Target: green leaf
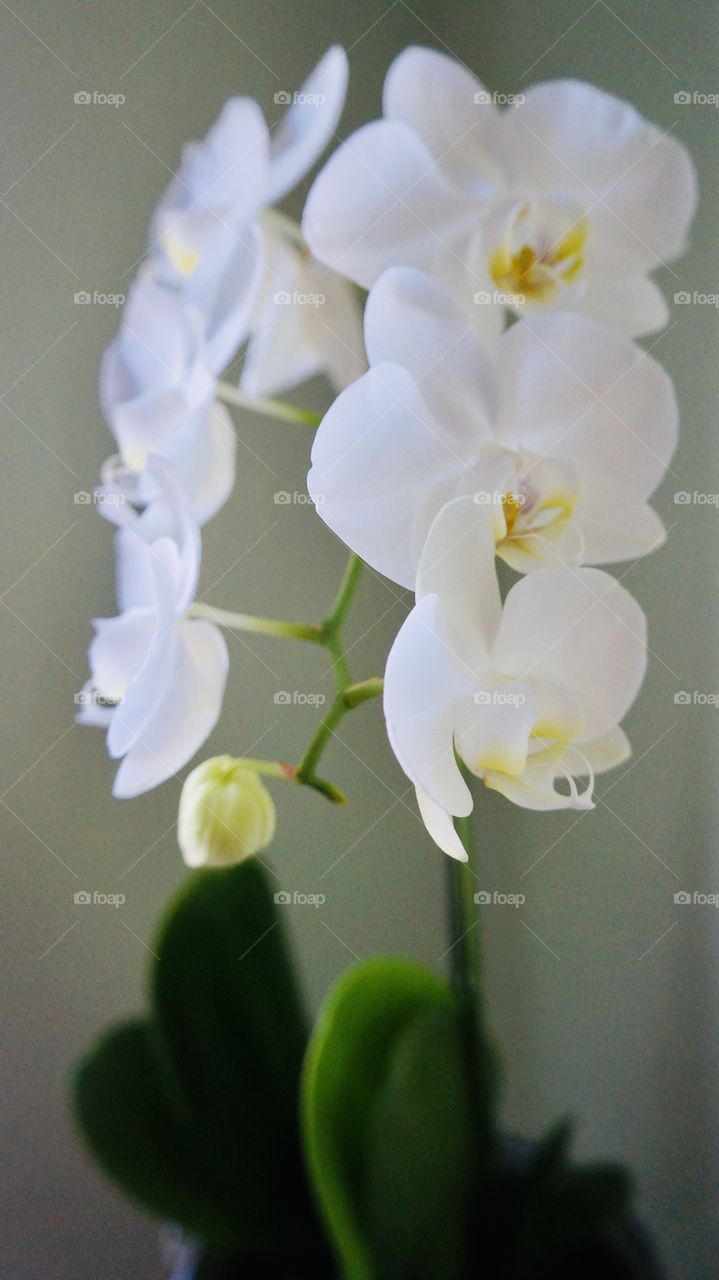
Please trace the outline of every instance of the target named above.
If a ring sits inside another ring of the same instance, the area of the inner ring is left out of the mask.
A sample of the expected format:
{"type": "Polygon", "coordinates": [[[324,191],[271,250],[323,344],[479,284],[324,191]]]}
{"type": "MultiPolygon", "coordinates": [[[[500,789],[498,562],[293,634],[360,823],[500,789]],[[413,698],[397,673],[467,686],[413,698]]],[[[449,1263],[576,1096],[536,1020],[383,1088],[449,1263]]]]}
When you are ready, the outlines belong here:
{"type": "Polygon", "coordinates": [[[214,1169],[235,1198],[236,1210],[265,1256],[300,1255],[311,1249],[319,1234],[300,1151],[298,1121],[298,1086],[306,1039],[305,1021],[295,982],[293,968],[266,875],[256,858],[231,868],[198,872],[176,901],[159,934],[152,988],[157,1053],[167,1084],[199,1141],[211,1154],[214,1169]]]}
{"type": "MultiPolygon", "coordinates": [[[[419,1014],[454,1008],[455,998],[444,980],[433,972],[398,958],[383,958],[367,961],[345,974],[329,996],[309,1046],[303,1074],[302,1107],[304,1141],[316,1194],[341,1263],[344,1280],[368,1280],[381,1274],[373,1250],[369,1187],[371,1179],[369,1145],[376,1139],[375,1116],[391,1073],[398,1045],[419,1014]]],[[[375,1158],[386,1168],[387,1154],[375,1158]]]]}
{"type": "Polygon", "coordinates": [[[181,1222],[189,1231],[228,1249],[240,1243],[236,1220],[206,1164],[202,1149],[195,1147],[174,1114],[157,1069],[146,1024],[137,1021],[112,1029],[77,1067],[73,1082],[73,1103],[76,1117],[86,1142],[105,1171],[142,1204],[157,1215],[181,1222]]]}
{"type": "Polygon", "coordinates": [[[367,1163],[370,1225],[374,1251],[383,1280],[457,1280],[466,1272],[467,1228],[471,1201],[475,1199],[477,1153],[465,1058],[462,1019],[458,1004],[420,1012],[399,1038],[369,1126],[367,1163]]]}
{"type": "Polygon", "coordinates": [[[300,1150],[298,1112],[299,1078],[306,1040],[305,1020],[271,889],[260,863],[252,859],[230,869],[196,872],[174,902],[160,930],[151,985],[152,1010],[146,1022],[112,1032],[81,1065],[75,1085],[76,1109],[89,1145],[106,1170],[152,1211],[170,1217],[209,1243],[223,1248],[228,1244],[271,1260],[291,1258],[315,1261],[326,1256],[326,1245],[315,1211],[300,1150]]]}

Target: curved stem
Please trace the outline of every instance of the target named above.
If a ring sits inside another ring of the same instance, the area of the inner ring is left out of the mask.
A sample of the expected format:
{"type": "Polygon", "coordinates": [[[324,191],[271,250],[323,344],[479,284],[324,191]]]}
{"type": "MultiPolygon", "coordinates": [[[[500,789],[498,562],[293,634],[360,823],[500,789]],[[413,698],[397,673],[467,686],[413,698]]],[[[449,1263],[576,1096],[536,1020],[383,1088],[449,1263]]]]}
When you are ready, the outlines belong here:
{"type": "Polygon", "coordinates": [[[298,782],[314,785],[316,767],[325,748],[332,737],[336,728],[346,713],[362,703],[381,694],[383,689],[383,680],[377,676],[365,681],[346,687],[338,692],[315,733],[297,769],[296,777],[298,782]]]}
{"type": "Polygon", "coordinates": [[[243,763],[261,775],[296,783],[300,782],[311,787],[327,797],[331,802],[341,804],[346,803],[346,798],[341,790],[329,781],[315,777],[311,779],[299,779],[297,767],[282,761],[272,761],[256,758],[242,757],[243,763]]]}
{"type": "Polygon", "coordinates": [[[189,608],[187,617],[204,619],[228,628],[307,641],[324,646],[331,656],[336,695],[310,742],[300,763],[296,768],[279,762],[248,761],[257,771],[276,777],[283,777],[313,788],[335,803],[346,803],[345,796],[335,785],[317,776],[316,767],[325,748],[340,721],[347,712],[367,700],[379,696],[383,688],[383,680],[374,678],[352,685],[347,657],[341,640],[341,630],[358,589],[364,562],[351,552],[339,589],[328,614],[322,624],[303,624],[239,613],[196,602],[189,608]]]}
{"type": "Polygon", "coordinates": [[[292,638],[320,644],[326,644],[320,625],[296,623],[229,611],[199,602],[194,602],[188,611],[188,617],[202,618],[227,628],[249,632],[292,638]]]}
{"type": "Polygon", "coordinates": [[[339,589],[324,624],[325,634],[336,636],[345,620],[355,596],[364,567],[364,562],[355,553],[350,553],[339,589]]]}
{"type": "Polygon", "coordinates": [[[316,429],[322,420],[323,415],[276,399],[250,396],[227,382],[221,381],[216,385],[218,398],[231,405],[242,408],[262,415],[296,423],[316,429]]]}

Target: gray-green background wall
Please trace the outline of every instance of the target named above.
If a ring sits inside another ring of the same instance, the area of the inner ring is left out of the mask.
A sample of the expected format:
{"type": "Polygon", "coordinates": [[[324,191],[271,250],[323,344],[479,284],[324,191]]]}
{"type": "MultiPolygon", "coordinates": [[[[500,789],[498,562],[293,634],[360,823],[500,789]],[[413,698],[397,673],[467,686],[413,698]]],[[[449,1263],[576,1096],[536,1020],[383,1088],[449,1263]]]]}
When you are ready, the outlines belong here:
{"type": "MultiPolygon", "coordinates": [[[[111,444],[96,402],[97,363],[119,320],[112,306],[74,304],[75,291],[122,291],[143,248],[148,216],[187,139],[203,134],[229,94],[254,94],[274,121],[274,93],[296,87],[330,42],[348,48],[352,75],[343,131],[378,113],[382,78],[390,58],[409,42],[457,52],[494,90],[516,92],[535,80],[578,75],[626,97],[690,146],[701,172],[701,203],[689,256],[662,279],[666,291],[717,291],[716,109],[674,103],[676,91],[717,92],[717,17],[714,5],[630,2],[391,3],[187,0],[1,0],[1,211],[4,338],[0,350],[3,498],[0,508],[0,593],[4,686],[0,803],[2,842],[3,1130],[0,1272],[13,1280],[154,1277],[159,1274],[155,1226],[110,1188],[79,1148],[66,1114],[64,1083],[69,1064],[107,1021],[139,1008],[154,920],[183,873],[173,832],[178,783],[130,803],[111,800],[112,767],[98,733],[73,726],[73,695],[83,684],[90,617],[113,612],[111,538],[91,507],[75,505],[73,494],[91,488],[111,444]],[[125,893],[121,910],[75,907],[72,894],[82,889],[125,893]],[[125,94],[122,107],[74,105],[78,90],[125,94]]],[[[598,808],[588,817],[527,815],[482,792],[478,807],[478,864],[483,888],[525,893],[523,909],[493,907],[482,914],[492,1022],[507,1059],[506,1122],[531,1135],[566,1111],[578,1116],[581,1151],[629,1160],[641,1178],[643,1210],[682,1280],[713,1275],[716,1168],[717,911],[674,904],[675,891],[719,890],[716,843],[716,707],[674,704],[677,690],[715,692],[717,507],[673,504],[674,491],[717,493],[717,311],[709,305],[678,306],[654,350],[676,380],[683,411],[682,445],[657,503],[672,532],[666,549],[629,571],[626,581],[649,611],[653,656],[647,682],[627,725],[636,751],[633,766],[600,781],[598,808]]],[[[312,1001],[354,957],[392,949],[435,963],[446,949],[442,917],[443,862],[414,816],[411,796],[386,744],[377,706],[367,706],[345,722],[326,767],[352,797],[347,811],[333,810],[314,795],[279,790],[280,828],[272,856],[281,887],[326,893],[326,907],[288,912],[312,1001]]],[[[276,490],[302,491],[308,442],[300,430],[244,417],[236,498],[206,531],[203,585],[214,604],[311,619],[321,615],[338,578],[344,553],[307,506],[274,504],[276,490]]],[[[322,656],[281,642],[230,639],[232,673],[225,714],[207,749],[297,757],[314,723],[313,709],[275,705],[277,690],[328,691],[322,656]]],[[[408,604],[402,595],[369,574],[352,625],[356,676],[377,672],[408,604]]],[[[321,407],[329,394],[320,383],[302,391],[306,403],[321,407]]]]}

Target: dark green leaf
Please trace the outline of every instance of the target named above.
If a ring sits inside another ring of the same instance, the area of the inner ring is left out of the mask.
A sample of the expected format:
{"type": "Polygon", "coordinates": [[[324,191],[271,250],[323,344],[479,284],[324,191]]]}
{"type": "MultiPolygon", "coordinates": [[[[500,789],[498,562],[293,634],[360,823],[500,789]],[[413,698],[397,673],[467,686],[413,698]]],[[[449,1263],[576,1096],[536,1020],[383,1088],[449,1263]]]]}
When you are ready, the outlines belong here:
{"type": "Polygon", "coordinates": [[[238,1224],[204,1160],[202,1149],[196,1148],[173,1112],[157,1070],[145,1023],[134,1022],[113,1029],[78,1066],[73,1082],[73,1101],[77,1119],[89,1148],[106,1171],[153,1213],[181,1222],[186,1229],[225,1248],[239,1245],[238,1224]]]}
{"type": "Polygon", "coordinates": [[[300,1153],[298,1126],[298,1083],[307,1034],[292,965],[265,873],[257,860],[251,858],[237,867],[196,873],[169,913],[155,948],[158,954],[152,985],[156,1049],[166,1083],[235,1202],[237,1215],[254,1233],[256,1246],[268,1256],[303,1254],[317,1237],[317,1227],[300,1153]]]}

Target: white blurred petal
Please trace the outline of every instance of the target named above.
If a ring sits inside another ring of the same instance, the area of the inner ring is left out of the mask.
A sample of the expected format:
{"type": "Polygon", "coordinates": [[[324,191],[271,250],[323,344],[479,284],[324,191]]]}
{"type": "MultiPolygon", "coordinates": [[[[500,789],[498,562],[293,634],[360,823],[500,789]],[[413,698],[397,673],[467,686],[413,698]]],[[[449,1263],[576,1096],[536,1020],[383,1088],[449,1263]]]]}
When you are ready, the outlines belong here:
{"type": "Polygon", "coordinates": [[[116,797],[127,798],[142,794],[170,778],[191,759],[212,731],[220,715],[228,665],[228,654],[223,636],[215,626],[202,620],[179,623],[172,636],[167,655],[168,676],[151,716],[121,764],[115,779],[113,793],[116,797]]]}
{"type": "Polygon", "coordinates": [[[489,433],[489,424],[496,415],[496,381],[492,365],[474,326],[445,289],[424,273],[410,267],[395,267],[384,273],[371,290],[365,310],[365,332],[368,358],[372,364],[395,363],[409,370],[420,384],[423,397],[436,417],[444,422],[449,432],[463,416],[474,419],[477,441],[489,433]]]}
{"type": "Polygon", "coordinates": [[[333,141],[345,101],[349,71],[346,54],[340,46],[331,46],[304,83],[279,124],[270,134],[270,176],[267,203],[274,203],[280,200],[305,176],[328,145],[333,141]]]}
{"type": "Polygon", "coordinates": [[[475,229],[476,213],[471,202],[454,191],[439,173],[425,144],[410,127],[394,121],[375,121],[355,132],[330,158],[313,184],[304,209],[303,233],[315,257],[368,289],[387,267],[403,263],[437,273],[455,256],[462,262],[475,229]]]}
{"type": "Polygon", "coordinates": [[[501,169],[494,157],[498,144],[499,114],[484,86],[459,62],[439,50],[410,46],[395,58],[388,71],[383,88],[383,109],[385,117],[414,127],[449,179],[475,196],[490,194],[493,187],[502,181],[501,169]]]}

